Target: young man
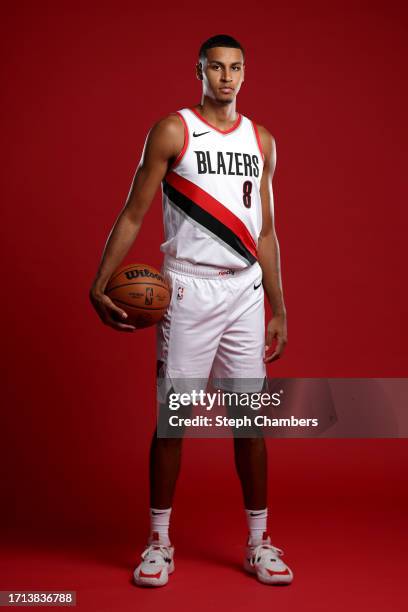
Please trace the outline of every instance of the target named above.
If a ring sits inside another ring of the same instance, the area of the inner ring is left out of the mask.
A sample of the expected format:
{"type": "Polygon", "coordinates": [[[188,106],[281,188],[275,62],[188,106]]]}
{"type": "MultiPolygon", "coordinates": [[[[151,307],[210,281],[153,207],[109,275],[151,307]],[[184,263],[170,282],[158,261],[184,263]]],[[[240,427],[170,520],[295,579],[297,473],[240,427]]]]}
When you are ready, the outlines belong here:
{"type": "MultiPolygon", "coordinates": [[[[103,293],[109,278],[122,261],[135,239],[158,187],[162,182],[165,240],[161,248],[165,255],[162,271],[172,287],[172,298],[167,312],[157,329],[157,375],[171,379],[216,377],[234,382],[240,379],[265,380],[266,364],[280,357],[287,341],[286,314],[282,291],[278,243],[274,228],[272,182],[276,161],[275,142],[270,133],[236,111],[236,98],[244,79],[244,50],[236,40],[226,35],[218,35],[207,40],[200,48],[196,74],[202,85],[202,104],[183,109],[162,119],[151,129],[126,203],[110,234],[89,297],[103,322],[120,331],[133,332],[134,328],[126,323],[126,314],[103,293]],[[272,307],[273,317],[268,323],[265,346],[264,290],[272,307]],[[117,313],[124,321],[118,322],[117,313]]],[[[244,566],[262,582],[268,584],[290,583],[294,575],[281,559],[282,551],[272,545],[267,532],[267,455],[263,437],[234,438],[235,462],[242,489],[249,531],[244,566]]],[[[156,431],[152,440],[150,456],[150,506],[151,532],[141,562],[134,571],[134,580],[139,585],[160,586],[167,583],[169,574],[174,570],[174,551],[168,532],[174,492],[180,466],[182,438],[158,438],[156,431]]]]}

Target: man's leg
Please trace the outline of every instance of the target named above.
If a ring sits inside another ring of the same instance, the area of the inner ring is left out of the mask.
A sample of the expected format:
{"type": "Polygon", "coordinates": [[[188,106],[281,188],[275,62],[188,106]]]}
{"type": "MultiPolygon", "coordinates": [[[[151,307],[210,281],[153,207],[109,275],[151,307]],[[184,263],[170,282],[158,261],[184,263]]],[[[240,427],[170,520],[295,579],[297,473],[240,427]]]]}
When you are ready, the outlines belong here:
{"type": "Polygon", "coordinates": [[[175,488],[180,469],[182,444],[183,438],[157,438],[157,429],[153,435],[150,450],[150,507],[155,508],[167,509],[172,506],[175,488]]]}
{"type": "MultiPolygon", "coordinates": [[[[151,440],[149,469],[150,487],[150,542],[154,539],[166,545],[170,544],[169,532],[170,517],[176,485],[180,470],[183,438],[185,433],[185,425],[169,427],[169,419],[174,413],[169,410],[169,398],[174,391],[173,387],[167,390],[161,373],[163,362],[158,359],[156,369],[158,388],[162,389],[158,394],[160,398],[157,405],[159,410],[158,419],[158,424],[151,440]],[[167,397],[164,398],[163,391],[167,397]]],[[[177,411],[177,416],[186,418],[191,416],[192,405],[180,406],[177,411]]]]}
{"type": "Polygon", "coordinates": [[[248,438],[238,437],[234,437],[234,451],[236,468],[241,484],[247,521],[249,540],[253,545],[257,545],[262,542],[264,535],[267,530],[267,454],[266,445],[263,437],[254,437],[248,438]]]}
{"type": "MultiPolygon", "coordinates": [[[[161,586],[167,583],[168,577],[174,570],[174,550],[169,537],[170,518],[175,488],[180,469],[182,443],[185,426],[177,428],[178,438],[157,437],[158,429],[156,428],[151,441],[149,470],[150,484],[150,533],[147,547],[143,553],[141,561],[134,571],[134,579],[137,584],[143,586],[161,586]]],[[[166,403],[162,404],[158,402],[160,414],[159,423],[163,424],[162,419],[168,418],[168,407],[166,403]]],[[[162,362],[158,361],[157,366],[157,373],[159,373],[162,362]]],[[[191,411],[191,406],[183,407],[185,412],[191,411]]],[[[159,428],[161,435],[163,435],[163,428],[159,428]]]]}
{"type": "Polygon", "coordinates": [[[149,542],[156,541],[167,546],[170,545],[169,529],[172,506],[175,488],[180,469],[181,458],[182,438],[157,438],[157,429],[153,435],[150,450],[150,531],[149,542]]]}
{"type": "Polygon", "coordinates": [[[234,437],[235,462],[242,488],[247,519],[249,535],[244,563],[245,570],[257,575],[258,580],[266,584],[291,584],[293,577],[293,573],[287,565],[280,558],[283,552],[271,544],[270,538],[267,534],[267,453],[264,437],[242,438],[234,437]]]}
{"type": "Polygon", "coordinates": [[[267,502],[267,452],[264,437],[244,438],[234,437],[234,444],[235,465],[241,484],[245,508],[249,508],[254,510],[258,510],[266,508],[267,502]]]}

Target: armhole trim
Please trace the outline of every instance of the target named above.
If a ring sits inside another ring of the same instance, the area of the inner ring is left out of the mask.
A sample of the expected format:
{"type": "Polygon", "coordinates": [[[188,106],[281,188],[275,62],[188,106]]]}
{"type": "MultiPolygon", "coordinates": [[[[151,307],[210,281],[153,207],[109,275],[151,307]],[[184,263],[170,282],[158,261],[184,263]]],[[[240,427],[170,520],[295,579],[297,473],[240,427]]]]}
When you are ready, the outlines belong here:
{"type": "Polygon", "coordinates": [[[263,151],[262,145],[258,129],[254,121],[251,120],[252,128],[253,126],[254,133],[258,146],[260,153],[262,157],[263,161],[265,161],[265,155],[263,151]]]}
{"type": "Polygon", "coordinates": [[[187,124],[183,116],[180,112],[177,111],[173,114],[175,114],[182,120],[184,128],[184,142],[183,147],[179,154],[173,163],[170,167],[169,170],[173,170],[176,166],[178,166],[184,156],[188,146],[189,140],[189,136],[187,124]]]}

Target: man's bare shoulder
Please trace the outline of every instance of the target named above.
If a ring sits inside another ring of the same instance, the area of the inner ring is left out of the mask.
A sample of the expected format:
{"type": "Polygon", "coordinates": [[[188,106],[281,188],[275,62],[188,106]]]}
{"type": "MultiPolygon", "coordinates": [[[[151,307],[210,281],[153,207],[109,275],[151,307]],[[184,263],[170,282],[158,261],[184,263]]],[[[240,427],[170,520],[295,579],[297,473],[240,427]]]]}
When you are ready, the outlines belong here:
{"type": "Polygon", "coordinates": [[[166,116],[158,120],[153,126],[151,130],[151,134],[160,136],[164,138],[176,138],[184,136],[184,127],[181,118],[175,113],[171,113],[166,116]]]}
{"type": "Polygon", "coordinates": [[[153,152],[153,154],[170,160],[178,156],[184,145],[184,127],[181,119],[176,114],[172,113],[162,118],[155,123],[149,132],[147,140],[147,153],[153,152]]]}
{"type": "Polygon", "coordinates": [[[262,145],[265,155],[269,152],[270,153],[275,149],[276,145],[275,140],[273,136],[268,129],[263,126],[257,123],[256,125],[262,145]]]}

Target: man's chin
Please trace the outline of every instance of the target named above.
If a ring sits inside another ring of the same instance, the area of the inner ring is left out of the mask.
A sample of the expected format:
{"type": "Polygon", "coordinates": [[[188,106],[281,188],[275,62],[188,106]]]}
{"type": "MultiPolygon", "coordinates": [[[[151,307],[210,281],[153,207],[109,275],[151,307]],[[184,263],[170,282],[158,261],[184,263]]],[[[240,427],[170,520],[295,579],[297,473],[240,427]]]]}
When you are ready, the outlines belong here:
{"type": "Polygon", "coordinates": [[[233,103],[235,98],[234,96],[228,96],[224,95],[224,96],[216,98],[218,103],[226,105],[233,103]]]}

